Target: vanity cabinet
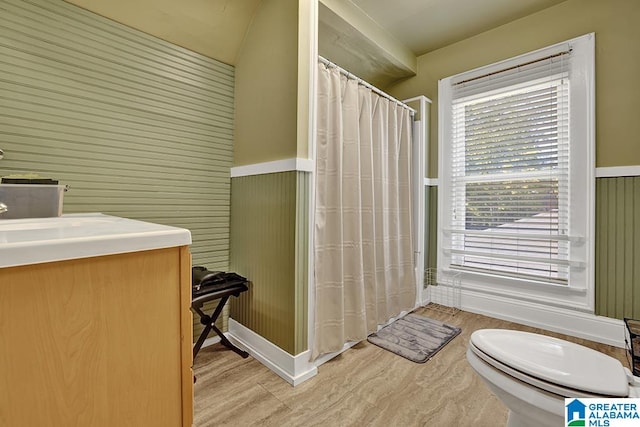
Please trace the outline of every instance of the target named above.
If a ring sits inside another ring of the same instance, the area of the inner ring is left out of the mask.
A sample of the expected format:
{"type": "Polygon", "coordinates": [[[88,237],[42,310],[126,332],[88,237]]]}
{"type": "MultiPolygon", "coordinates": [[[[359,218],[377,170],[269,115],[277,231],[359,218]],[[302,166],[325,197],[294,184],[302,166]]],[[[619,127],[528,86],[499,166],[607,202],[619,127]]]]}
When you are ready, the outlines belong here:
{"type": "Polygon", "coordinates": [[[191,260],[188,244],[14,266],[0,267],[0,426],[83,426],[136,426],[191,426],[193,417],[192,318],[189,308],[191,297],[191,260]]]}

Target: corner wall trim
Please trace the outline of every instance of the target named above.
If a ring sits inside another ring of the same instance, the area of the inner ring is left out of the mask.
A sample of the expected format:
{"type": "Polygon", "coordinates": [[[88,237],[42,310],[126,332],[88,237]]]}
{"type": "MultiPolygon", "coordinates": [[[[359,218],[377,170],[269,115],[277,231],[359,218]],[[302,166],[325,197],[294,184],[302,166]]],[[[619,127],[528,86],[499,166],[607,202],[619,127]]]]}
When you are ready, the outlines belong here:
{"type": "Polygon", "coordinates": [[[312,172],[314,169],[314,163],[312,159],[294,158],[285,159],[261,163],[246,165],[232,167],[230,170],[230,174],[231,178],[255,175],[292,171],[312,172]]]}
{"type": "Polygon", "coordinates": [[[317,367],[310,360],[310,351],[308,350],[294,356],[283,350],[263,337],[231,318],[229,318],[227,337],[234,343],[243,348],[264,365],[293,386],[295,386],[317,375],[317,367]]]}
{"type": "Polygon", "coordinates": [[[596,178],[615,177],[634,176],[640,176],[640,165],[634,165],[630,166],[604,167],[596,167],[596,178]]]}

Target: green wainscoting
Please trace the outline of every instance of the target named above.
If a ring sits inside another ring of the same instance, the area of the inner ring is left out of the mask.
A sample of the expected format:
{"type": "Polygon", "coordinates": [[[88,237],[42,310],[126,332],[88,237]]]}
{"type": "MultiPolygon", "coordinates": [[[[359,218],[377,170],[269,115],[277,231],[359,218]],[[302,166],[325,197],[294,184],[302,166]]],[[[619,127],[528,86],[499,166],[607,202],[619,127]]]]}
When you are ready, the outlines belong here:
{"type": "Polygon", "coordinates": [[[307,348],[307,276],[308,207],[308,173],[294,171],[232,178],[231,217],[231,248],[230,259],[231,269],[251,280],[250,290],[231,300],[230,314],[232,318],[294,356],[307,348]]]}
{"type": "Polygon", "coordinates": [[[596,314],[609,317],[622,319],[624,317],[640,318],[640,177],[617,177],[615,178],[597,178],[596,184],[596,314]]]}

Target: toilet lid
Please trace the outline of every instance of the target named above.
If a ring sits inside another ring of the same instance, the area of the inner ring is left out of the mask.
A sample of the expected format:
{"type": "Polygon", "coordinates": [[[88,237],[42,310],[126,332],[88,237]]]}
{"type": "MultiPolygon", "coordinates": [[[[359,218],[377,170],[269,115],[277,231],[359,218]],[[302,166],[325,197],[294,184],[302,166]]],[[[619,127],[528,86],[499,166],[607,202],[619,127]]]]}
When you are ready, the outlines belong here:
{"type": "Polygon", "coordinates": [[[629,392],[628,380],[622,364],[616,359],[586,347],[573,343],[547,336],[514,330],[485,329],[476,331],[471,335],[471,344],[490,357],[507,366],[541,380],[569,388],[599,395],[607,396],[626,397],[629,392]]]}

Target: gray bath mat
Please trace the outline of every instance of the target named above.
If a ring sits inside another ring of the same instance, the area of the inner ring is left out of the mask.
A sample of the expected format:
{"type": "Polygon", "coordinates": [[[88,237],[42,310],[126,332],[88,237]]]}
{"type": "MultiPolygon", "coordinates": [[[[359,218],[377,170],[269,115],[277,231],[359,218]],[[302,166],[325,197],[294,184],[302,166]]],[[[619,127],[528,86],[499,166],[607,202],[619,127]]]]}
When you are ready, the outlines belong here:
{"type": "Polygon", "coordinates": [[[379,331],[369,336],[367,341],[417,363],[424,363],[434,355],[456,336],[461,332],[460,328],[448,325],[436,320],[415,314],[409,314],[404,317],[383,328],[379,331]]]}

